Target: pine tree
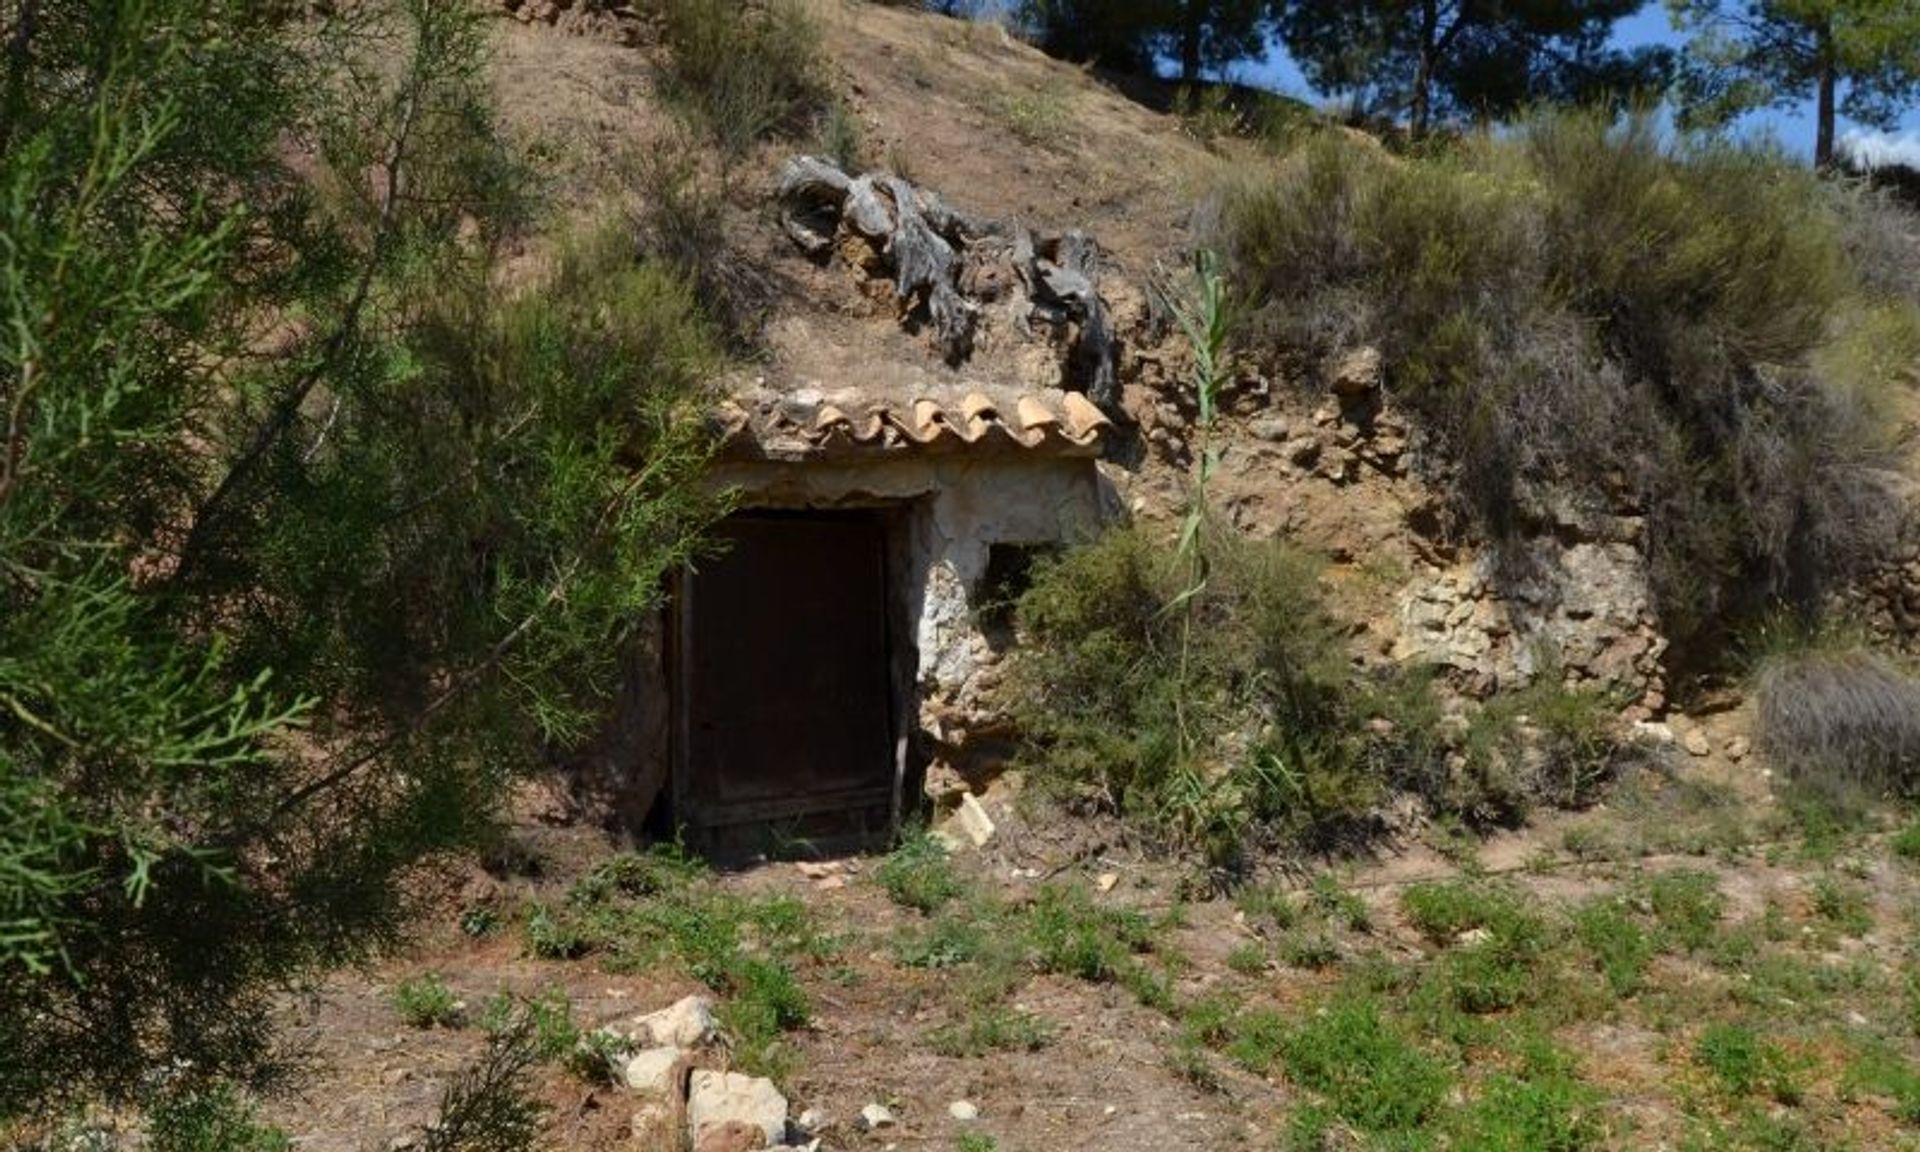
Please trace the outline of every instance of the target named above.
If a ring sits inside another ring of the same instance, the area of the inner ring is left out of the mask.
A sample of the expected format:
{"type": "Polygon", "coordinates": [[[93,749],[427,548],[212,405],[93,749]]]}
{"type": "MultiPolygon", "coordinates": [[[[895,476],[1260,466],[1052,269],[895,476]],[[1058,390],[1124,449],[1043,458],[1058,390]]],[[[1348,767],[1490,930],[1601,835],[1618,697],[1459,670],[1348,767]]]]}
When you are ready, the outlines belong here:
{"type": "Polygon", "coordinates": [[[1096,62],[1122,71],[1151,72],[1161,56],[1175,63],[1182,83],[1197,83],[1206,71],[1216,71],[1264,52],[1271,27],[1272,0],[1027,0],[1021,11],[1042,49],[1062,59],[1096,62]]]}
{"type": "Polygon", "coordinates": [[[0,8],[0,1036],[0,1118],[100,1097],[142,1104],[155,1087],[272,1072],[271,999],[291,981],[390,941],[404,924],[406,880],[421,862],[486,836],[508,775],[591,731],[616,678],[623,643],[715,510],[699,481],[707,441],[690,415],[717,347],[687,288],[616,237],[576,245],[548,290],[503,299],[491,276],[498,247],[530,218],[521,169],[495,131],[486,93],[484,17],[457,0],[345,5],[318,19],[254,0],[27,0],[0,8]]]}
{"type": "Polygon", "coordinates": [[[1278,26],[1288,48],[1316,89],[1352,98],[1356,109],[1377,108],[1405,113],[1413,137],[1425,136],[1437,116],[1500,117],[1538,100],[1581,101],[1657,83],[1665,62],[1659,52],[1623,53],[1608,48],[1607,39],[1616,21],[1643,6],[1640,0],[1286,0],[1278,26]]]}
{"type": "Polygon", "coordinates": [[[1797,106],[1812,96],[1816,110],[1815,164],[1824,168],[1834,164],[1837,114],[1888,129],[1920,91],[1920,3],[1915,0],[1667,0],[1675,28],[1692,34],[1681,87],[1683,110],[1692,121],[1717,125],[1755,108],[1797,106]]]}

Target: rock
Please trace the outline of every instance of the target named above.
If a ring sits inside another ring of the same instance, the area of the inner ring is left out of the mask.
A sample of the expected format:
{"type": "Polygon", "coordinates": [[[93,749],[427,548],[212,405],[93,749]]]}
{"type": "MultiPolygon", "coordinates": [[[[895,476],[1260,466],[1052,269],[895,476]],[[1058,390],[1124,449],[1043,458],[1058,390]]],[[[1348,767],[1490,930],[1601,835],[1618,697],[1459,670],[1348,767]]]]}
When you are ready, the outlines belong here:
{"type": "Polygon", "coordinates": [[[775,1146],[784,1140],[787,1123],[787,1101],[770,1080],[738,1073],[697,1070],[690,1077],[688,1099],[688,1130],[696,1152],[707,1152],[775,1146]],[[730,1125],[744,1125],[755,1129],[762,1142],[757,1144],[718,1143],[709,1149],[709,1136],[716,1140],[731,1139],[717,1134],[730,1125]]]}
{"type": "Polygon", "coordinates": [[[771,1147],[764,1132],[757,1126],[743,1121],[733,1120],[707,1129],[694,1143],[694,1152],[748,1152],[771,1147]]]}
{"type": "Polygon", "coordinates": [[[816,1131],[825,1127],[827,1122],[827,1116],[817,1108],[808,1108],[802,1112],[794,1123],[801,1133],[809,1135],[816,1131]]]}
{"type": "Polygon", "coordinates": [[[1704,732],[1697,728],[1688,730],[1682,738],[1682,745],[1688,754],[1697,758],[1708,756],[1711,752],[1711,743],[1704,732]]]}
{"type": "Polygon", "coordinates": [[[1330,382],[1333,391],[1338,395],[1349,397],[1365,396],[1377,389],[1381,376],[1381,354],[1376,348],[1364,347],[1344,355],[1334,368],[1330,382]]]}
{"type": "Polygon", "coordinates": [[[1461,933],[1455,938],[1455,944],[1461,947],[1473,947],[1486,943],[1492,939],[1492,934],[1486,927],[1477,927],[1461,933]]]}
{"type": "Polygon", "coordinates": [[[1742,761],[1750,754],[1751,744],[1746,736],[1734,736],[1727,740],[1724,746],[1724,752],[1728,759],[1736,763],[1742,761]]]}
{"type": "Polygon", "coordinates": [[[962,1122],[970,1122],[978,1119],[979,1113],[977,1106],[966,1100],[956,1100],[950,1104],[948,1110],[949,1114],[954,1120],[962,1122]]]}
{"type": "Polygon", "coordinates": [[[1293,464],[1304,467],[1310,465],[1320,456],[1321,444],[1316,438],[1309,436],[1302,436],[1286,442],[1282,447],[1282,454],[1293,464]]]}
{"type": "Polygon", "coordinates": [[[1677,740],[1670,726],[1661,722],[1641,720],[1632,724],[1633,734],[1636,739],[1664,747],[1672,746],[1677,740]]]}
{"type": "Polygon", "coordinates": [[[1290,426],[1287,420],[1277,417],[1264,417],[1251,422],[1248,429],[1253,435],[1262,440],[1277,443],[1287,440],[1290,430],[1290,426]]]}
{"type": "Polygon", "coordinates": [[[897,1122],[892,1112],[886,1107],[878,1103],[870,1103],[862,1108],[856,1122],[856,1127],[863,1131],[872,1131],[891,1126],[897,1122]]]}
{"type": "Polygon", "coordinates": [[[1316,473],[1324,478],[1338,483],[1347,481],[1352,475],[1356,461],[1354,454],[1347,449],[1338,447],[1329,447],[1322,452],[1316,464],[1316,473]]]}
{"type": "Polygon", "coordinates": [[[696,1048],[711,1042],[718,1031],[712,1012],[712,1001],[705,997],[694,995],[684,998],[669,1007],[636,1019],[634,1038],[636,1045],[649,1048],[665,1047],[696,1048]]]}
{"type": "Polygon", "coordinates": [[[1111,891],[1117,884],[1119,880],[1118,874],[1113,872],[1099,874],[1095,882],[1098,891],[1103,893],[1111,891]]]}
{"type": "Polygon", "coordinates": [[[627,1061],[622,1072],[622,1079],[630,1089],[650,1097],[677,1098],[684,1088],[685,1078],[691,1053],[674,1045],[643,1050],[627,1061]]]}
{"type": "Polygon", "coordinates": [[[956,823],[975,847],[982,847],[991,840],[996,831],[996,826],[976,797],[969,793],[962,797],[955,814],[956,823]]]}

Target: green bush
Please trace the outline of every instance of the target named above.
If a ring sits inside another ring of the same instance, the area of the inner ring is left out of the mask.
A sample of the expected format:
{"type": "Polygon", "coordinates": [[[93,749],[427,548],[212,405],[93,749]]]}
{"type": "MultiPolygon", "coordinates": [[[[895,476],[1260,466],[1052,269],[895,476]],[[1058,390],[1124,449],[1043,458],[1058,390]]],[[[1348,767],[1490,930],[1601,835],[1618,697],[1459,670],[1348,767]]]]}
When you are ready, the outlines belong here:
{"type": "Polygon", "coordinates": [[[1802,1066],[1780,1048],[1763,1040],[1753,1029],[1743,1025],[1722,1023],[1710,1025],[1702,1031],[1694,1047],[1695,1060],[1710,1072],[1725,1091],[1736,1097],[1750,1096],[1763,1090],[1777,1102],[1790,1105],[1798,1103],[1803,1093],[1798,1077],[1802,1066]]]}
{"type": "Polygon", "coordinates": [[[1718,889],[1718,881],[1710,872],[1678,871],[1661,874],[1648,879],[1643,886],[1645,900],[1666,937],[1674,943],[1690,951],[1699,951],[1712,943],[1725,909],[1725,898],[1718,889]]]}
{"type": "Polygon", "coordinates": [[[1516,825],[1535,804],[1545,802],[1561,808],[1582,809],[1597,800],[1601,788],[1616,776],[1622,760],[1632,754],[1632,747],[1620,738],[1617,703],[1603,687],[1565,687],[1556,668],[1549,666],[1522,688],[1495,696],[1471,720],[1460,767],[1448,780],[1447,808],[1473,823],[1516,825]]]}
{"type": "Polygon", "coordinates": [[[963,1019],[936,1029],[930,1037],[934,1051],[944,1056],[971,1057],[999,1051],[1037,1051],[1047,1045],[1052,1031],[1045,1021],[1029,1012],[999,1004],[985,1004],[972,1007],[963,1019]]]}
{"type": "Polygon", "coordinates": [[[728,155],[737,157],[768,136],[801,134],[828,105],[819,28],[798,0],[776,0],[751,6],[739,0],[666,0],[664,28],[669,57],[662,80],[665,96],[707,131],[728,155]]]}
{"type": "Polygon", "coordinates": [[[391,994],[394,1007],[407,1024],[415,1028],[452,1027],[459,1025],[462,1013],[458,999],[437,973],[428,972],[402,981],[391,994]]]}
{"type": "Polygon", "coordinates": [[[1233,864],[1264,838],[1329,842],[1360,830],[1387,786],[1429,778],[1439,750],[1427,726],[1438,708],[1425,708],[1424,683],[1357,681],[1350,670],[1341,629],[1324,607],[1315,561],[1280,541],[1252,541],[1210,526],[1202,529],[1208,578],[1190,601],[1180,600],[1183,583],[1165,545],[1146,528],[1121,528],[1039,565],[1016,610],[1025,643],[1004,697],[1026,737],[1025,759],[1042,783],[1080,790],[1222,864],[1233,864]],[[1365,722],[1389,711],[1403,722],[1369,726],[1365,722]]]}
{"type": "Polygon", "coordinates": [[[148,1147],[154,1152],[289,1152],[293,1145],[283,1131],[257,1121],[254,1110],[229,1086],[215,1085],[172,1094],[150,1109],[148,1120],[148,1147]]]}
{"type": "Polygon", "coordinates": [[[1646,971],[1657,951],[1654,943],[1648,934],[1626,911],[1619,900],[1599,899],[1582,906],[1574,915],[1574,929],[1580,941],[1594,956],[1597,966],[1615,995],[1625,997],[1634,995],[1643,985],[1646,971]]]}
{"type": "Polygon", "coordinates": [[[896,904],[929,913],[936,911],[963,893],[964,888],[954,871],[946,849],[924,830],[908,833],[897,848],[884,859],[876,870],[876,878],[896,904]]]}
{"type": "Polygon", "coordinates": [[[1417,1130],[1440,1112],[1452,1079],[1444,1063],[1419,1049],[1384,1019],[1373,1000],[1347,994],[1323,1006],[1284,1039],[1280,1052],[1288,1075],[1297,1083],[1321,1095],[1333,1113],[1362,1130],[1377,1133],[1405,1133],[1417,1130]]]}
{"type": "Polygon", "coordinates": [[[1920,318],[1903,271],[1866,266],[1871,242],[1848,244],[1868,212],[1772,152],[1663,134],[1650,117],[1572,113],[1541,117],[1505,136],[1478,137],[1426,159],[1401,160],[1333,136],[1312,140],[1269,174],[1235,184],[1222,195],[1215,238],[1253,320],[1253,344],[1308,379],[1359,343],[1381,349],[1391,398],[1412,410],[1442,448],[1436,459],[1464,508],[1496,542],[1540,533],[1566,495],[1596,509],[1634,504],[1648,516],[1644,545],[1657,608],[1678,655],[1710,660],[1727,628],[1780,598],[1807,605],[1888,539],[1893,511],[1874,470],[1889,446],[1878,409],[1889,368],[1920,351],[1920,318]]]}
{"type": "Polygon", "coordinates": [[[443,1090],[435,1121],[421,1132],[416,1146],[423,1152],[520,1152],[533,1146],[546,1108],[532,1090],[531,1070],[544,1055],[538,1026],[533,1015],[517,1012],[490,1033],[486,1049],[477,1060],[454,1075],[443,1090]]]}
{"type": "Polygon", "coordinates": [[[1476,1099],[1454,1116],[1451,1126],[1455,1147],[1485,1152],[1579,1152],[1604,1145],[1605,1127],[1601,1120],[1601,1094],[1575,1077],[1571,1059],[1545,1045],[1531,1045],[1523,1054],[1525,1067],[1521,1075],[1496,1074],[1487,1080],[1476,1099]]]}

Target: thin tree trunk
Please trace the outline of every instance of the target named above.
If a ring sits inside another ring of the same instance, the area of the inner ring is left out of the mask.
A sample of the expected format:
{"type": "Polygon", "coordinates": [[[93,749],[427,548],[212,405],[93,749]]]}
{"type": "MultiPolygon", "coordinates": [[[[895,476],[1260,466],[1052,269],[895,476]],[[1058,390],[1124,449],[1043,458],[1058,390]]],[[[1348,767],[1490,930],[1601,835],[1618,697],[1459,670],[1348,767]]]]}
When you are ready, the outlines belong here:
{"type": "Polygon", "coordinates": [[[1815,152],[1815,166],[1823,170],[1831,168],[1834,164],[1837,69],[1834,53],[1830,23],[1823,23],[1818,32],[1818,67],[1817,118],[1815,152]]]}
{"type": "Polygon", "coordinates": [[[1428,130],[1431,106],[1431,89],[1437,46],[1439,14],[1437,0],[1425,0],[1421,7],[1421,23],[1419,49],[1411,96],[1410,117],[1410,135],[1416,140],[1424,138],[1428,130]]]}
{"type": "Polygon", "coordinates": [[[1203,12],[1203,0],[1186,0],[1183,9],[1181,41],[1181,78],[1183,83],[1190,85],[1199,81],[1202,62],[1203,12]]]}

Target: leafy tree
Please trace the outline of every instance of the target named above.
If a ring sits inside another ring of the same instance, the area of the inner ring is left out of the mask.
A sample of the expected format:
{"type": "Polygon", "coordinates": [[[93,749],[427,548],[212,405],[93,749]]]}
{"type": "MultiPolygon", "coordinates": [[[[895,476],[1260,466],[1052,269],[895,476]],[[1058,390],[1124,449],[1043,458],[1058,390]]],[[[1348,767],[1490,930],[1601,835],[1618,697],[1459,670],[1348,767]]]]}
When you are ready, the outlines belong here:
{"type": "Polygon", "coordinates": [[[1500,116],[1541,100],[1576,102],[1657,83],[1667,63],[1659,50],[1624,53],[1606,46],[1613,24],[1642,6],[1639,0],[1286,0],[1278,25],[1283,39],[1311,83],[1324,92],[1349,95],[1356,109],[1405,109],[1413,136],[1424,137],[1436,115],[1500,116]]]}
{"type": "Polygon", "coordinates": [[[1816,104],[1815,164],[1826,168],[1834,162],[1836,113],[1876,127],[1892,128],[1902,108],[1920,94],[1920,2],[1912,0],[1666,0],[1675,28],[1692,33],[1681,88],[1683,109],[1694,122],[1723,123],[1754,108],[1798,106],[1812,94],[1816,104]]]}
{"type": "Polygon", "coordinates": [[[1117,69],[1150,72],[1156,58],[1163,55],[1177,62],[1182,82],[1198,81],[1203,73],[1260,54],[1266,46],[1273,6],[1270,0],[1027,0],[1022,11],[1043,50],[1059,58],[1097,61],[1117,69]]]}
{"type": "Polygon", "coordinates": [[[481,15],[455,0],[336,5],[329,16],[247,0],[24,0],[0,10],[0,713],[0,1119],[97,1096],[148,1104],[147,1092],[273,1072],[270,999],[291,981],[391,940],[407,909],[405,881],[422,862],[486,836],[506,774],[589,732],[616,678],[622,644],[715,510],[698,481],[707,439],[687,417],[716,347],[685,286],[611,237],[577,243],[544,289],[502,298],[494,254],[530,218],[525,177],[492,126],[481,15]]]}

